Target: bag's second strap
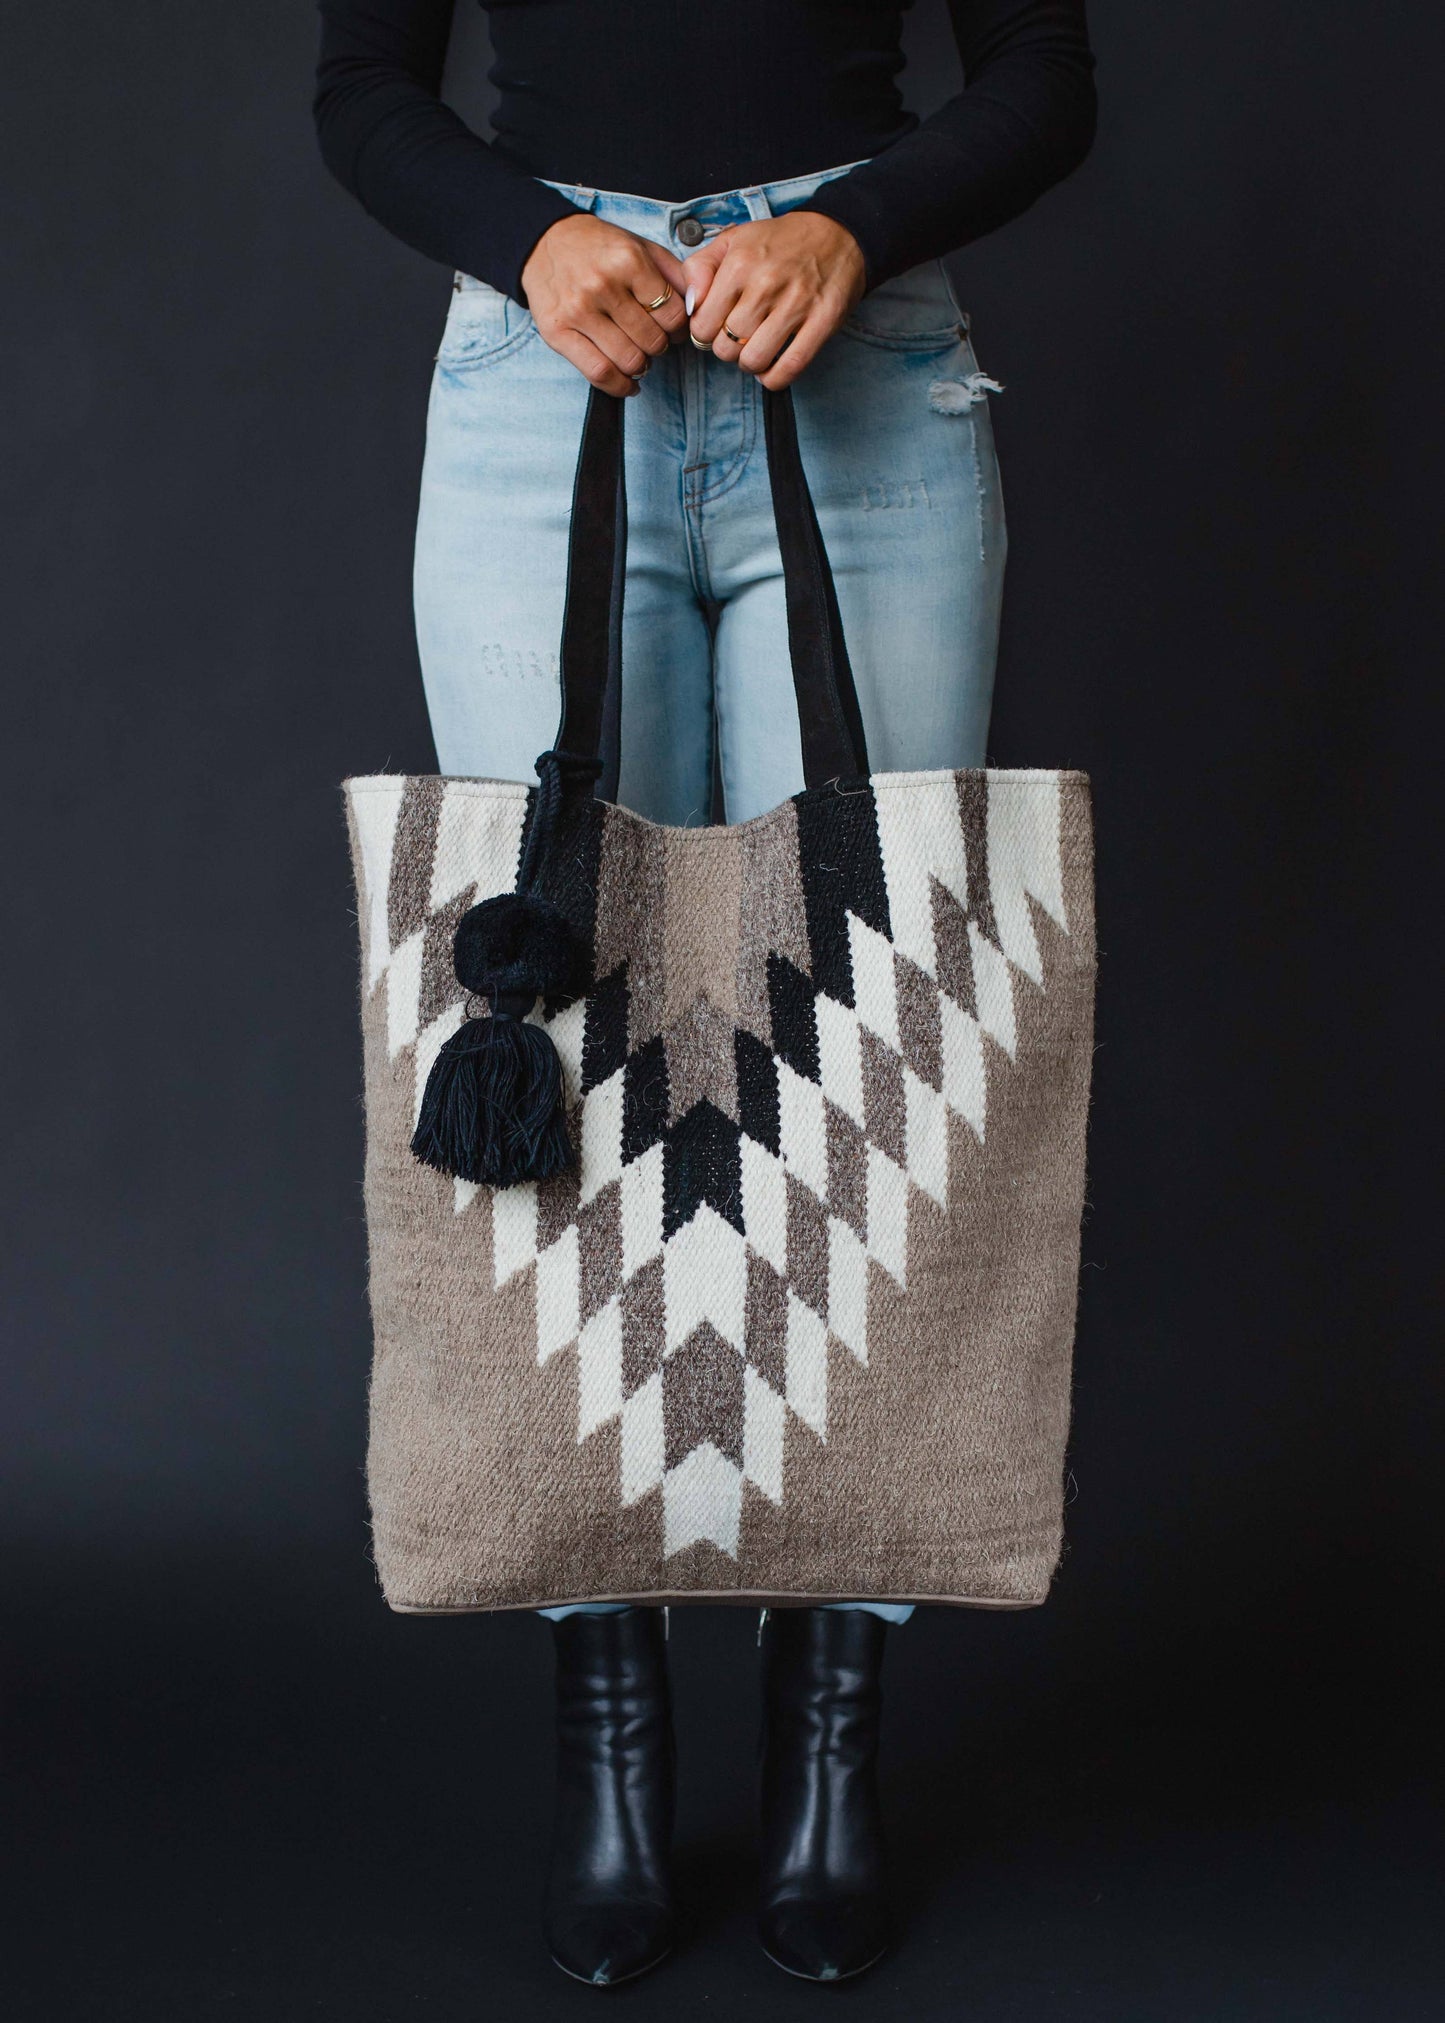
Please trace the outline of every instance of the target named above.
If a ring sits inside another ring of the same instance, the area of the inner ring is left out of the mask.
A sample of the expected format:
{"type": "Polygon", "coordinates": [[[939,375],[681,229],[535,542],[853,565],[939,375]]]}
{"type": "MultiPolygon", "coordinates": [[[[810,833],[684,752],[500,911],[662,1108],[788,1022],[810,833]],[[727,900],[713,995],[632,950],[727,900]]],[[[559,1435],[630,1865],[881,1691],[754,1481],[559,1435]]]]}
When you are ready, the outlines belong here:
{"type": "Polygon", "coordinates": [[[839,777],[865,776],[869,769],[865,737],[831,569],[801,459],[791,392],[763,390],[765,434],[771,490],[784,576],[791,664],[800,722],[805,785],[812,788],[839,777]]]}
{"type": "MultiPolygon", "coordinates": [[[[789,648],[799,719],[805,784],[810,787],[868,774],[866,744],[832,576],[801,459],[791,393],[763,391],[767,456],[785,586],[789,648]]],[[[606,742],[615,749],[617,726],[606,719],[620,707],[620,591],[627,548],[622,424],[625,400],[591,390],[575,479],[561,652],[562,706],[556,749],[595,760],[606,742]]]]}

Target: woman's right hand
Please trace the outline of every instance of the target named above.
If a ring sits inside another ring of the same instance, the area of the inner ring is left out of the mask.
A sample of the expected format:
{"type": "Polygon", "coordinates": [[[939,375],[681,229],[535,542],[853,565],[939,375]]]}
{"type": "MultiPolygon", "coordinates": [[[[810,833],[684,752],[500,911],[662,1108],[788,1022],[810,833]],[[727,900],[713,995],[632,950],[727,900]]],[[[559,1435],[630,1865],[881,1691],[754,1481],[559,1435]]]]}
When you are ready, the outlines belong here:
{"type": "Polygon", "coordinates": [[[682,267],[665,249],[582,211],[551,226],[538,241],[521,273],[528,308],[544,342],[576,366],[591,384],[612,395],[634,394],[649,359],[662,354],[687,326],[683,295],[687,282],[682,267]],[[652,310],[646,306],[670,289],[665,301],[652,310]]]}

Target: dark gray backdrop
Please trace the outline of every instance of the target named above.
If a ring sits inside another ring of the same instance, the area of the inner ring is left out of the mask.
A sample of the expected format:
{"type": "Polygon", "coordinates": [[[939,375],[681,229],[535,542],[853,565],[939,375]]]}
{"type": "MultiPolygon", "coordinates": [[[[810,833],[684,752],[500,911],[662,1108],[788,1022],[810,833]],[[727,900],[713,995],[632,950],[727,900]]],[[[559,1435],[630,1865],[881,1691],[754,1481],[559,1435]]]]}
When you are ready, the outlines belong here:
{"type": "MultiPolygon", "coordinates": [[[[954,264],[995,399],[1012,540],[994,759],[1087,766],[1096,781],[1103,963],[1067,1556],[1049,1608],[1016,1619],[934,1610],[892,1641],[889,1793],[909,1942],[850,1999],[863,2013],[921,2018],[1422,2018],[1439,2012],[1442,1962],[1428,1941],[1432,1716],[1421,1657],[1438,1585],[1440,1390],[1426,1297],[1437,1258],[1439,879],[1439,48],[1420,9],[1232,0],[1208,9],[1098,0],[1102,138],[1076,180],[954,264]]],[[[368,1562],[361,1467],[367,1357],[354,937],[337,783],[346,772],[433,767],[410,627],[410,541],[427,387],[449,277],[388,239],[323,176],[308,127],[313,18],[305,0],[70,2],[10,10],[3,34],[5,765],[4,1585],[17,1944],[6,1949],[26,2018],[542,2017],[584,2000],[546,1965],[533,1926],[547,1775],[546,1634],[528,1618],[426,1622],[386,1614],[368,1562]]],[[[794,2014],[818,1999],[760,1962],[748,1931],[753,1624],[741,1610],[673,1615],[684,1761],[681,1866],[696,1919],[687,1951],[628,1998],[637,2013],[794,2014]]],[[[955,76],[940,7],[912,22],[914,96],[936,100],[955,76]]],[[[470,21],[456,59],[458,101],[483,106],[481,39],[470,21]]]]}

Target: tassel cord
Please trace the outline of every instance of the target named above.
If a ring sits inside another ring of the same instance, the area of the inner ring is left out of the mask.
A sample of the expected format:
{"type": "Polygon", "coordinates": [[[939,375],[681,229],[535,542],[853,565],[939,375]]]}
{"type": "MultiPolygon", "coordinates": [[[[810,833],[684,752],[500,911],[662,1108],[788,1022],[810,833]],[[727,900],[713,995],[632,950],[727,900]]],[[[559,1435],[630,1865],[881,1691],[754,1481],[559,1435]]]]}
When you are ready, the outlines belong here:
{"type": "Polygon", "coordinates": [[[566,790],[575,779],[598,779],[602,769],[601,760],[555,748],[542,754],[536,761],[538,783],[532,815],[523,848],[515,889],[520,894],[532,891],[541,874],[554,838],[566,797],[566,790]]]}

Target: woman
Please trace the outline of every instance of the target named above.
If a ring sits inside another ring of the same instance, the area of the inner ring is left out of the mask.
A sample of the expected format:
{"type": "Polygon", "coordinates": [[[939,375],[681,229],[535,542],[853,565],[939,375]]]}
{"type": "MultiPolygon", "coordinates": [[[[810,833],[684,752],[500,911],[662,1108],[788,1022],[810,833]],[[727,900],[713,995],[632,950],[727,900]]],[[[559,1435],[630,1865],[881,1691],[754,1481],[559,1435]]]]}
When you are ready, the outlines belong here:
{"type": "MultiPolygon", "coordinates": [[[[487,0],[496,57],[496,142],[486,145],[437,99],[455,0],[325,0],[315,115],[325,159],[343,184],[395,234],[455,269],[454,293],[433,381],[416,555],[416,620],[428,706],[443,774],[528,779],[557,725],[559,640],[570,494],[588,384],[630,400],[626,448],[628,516],[619,801],[660,823],[739,822],[803,787],[778,550],[761,441],[759,388],[795,386],[799,438],[834,574],[873,766],[891,771],[983,765],[1006,543],[987,392],[940,257],[1007,221],[1077,164],[1092,141],[1095,97],[1082,0],[950,0],[967,87],[921,125],[896,93],[903,0],[737,0],[724,10],[660,0],[487,0]]],[[[911,1610],[861,1601],[787,1610],[765,1618],[761,1938],[777,1965],[819,1981],[860,1972],[882,1953],[886,1930],[875,1768],[884,1628],[911,1610]]],[[[671,1943],[672,1741],[661,1612],[624,1603],[555,1609],[559,1780],[545,1919],[553,1959],[568,1973],[601,1985],[644,1971],[671,1943]]]]}

